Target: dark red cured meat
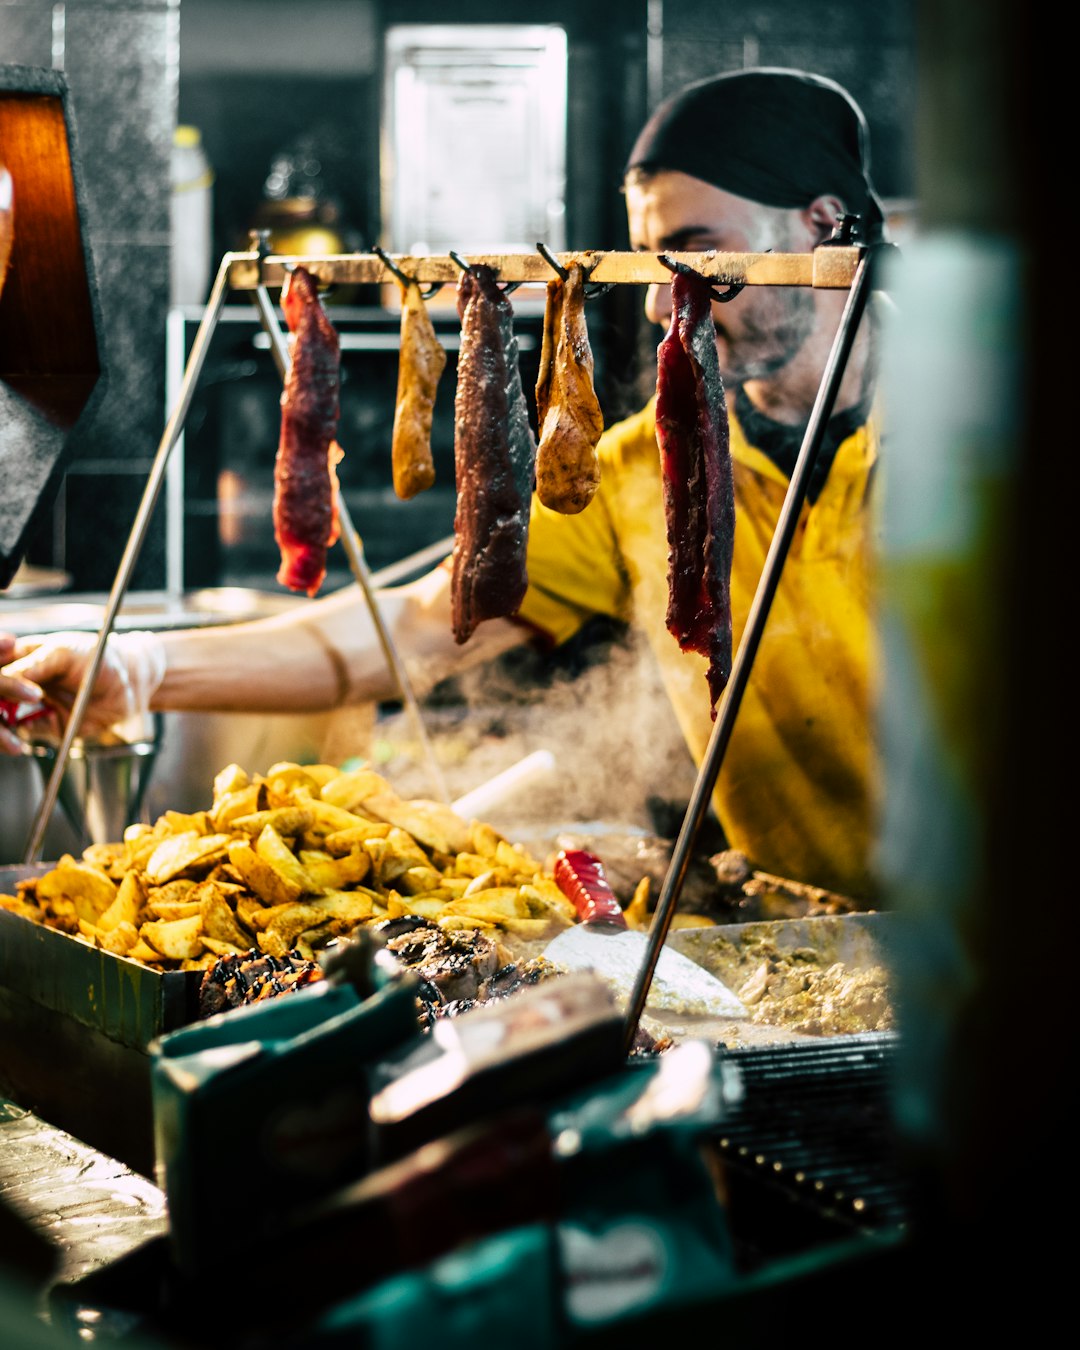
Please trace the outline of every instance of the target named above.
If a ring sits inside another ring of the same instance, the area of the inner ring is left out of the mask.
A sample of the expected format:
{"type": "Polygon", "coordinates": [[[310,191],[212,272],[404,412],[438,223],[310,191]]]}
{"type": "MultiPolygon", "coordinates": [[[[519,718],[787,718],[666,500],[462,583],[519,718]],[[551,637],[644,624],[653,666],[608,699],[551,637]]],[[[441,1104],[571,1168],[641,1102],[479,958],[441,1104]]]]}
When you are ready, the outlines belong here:
{"type": "Polygon", "coordinates": [[[282,308],[293,340],[290,366],[281,399],[281,431],[275,464],[274,529],[282,559],[276,579],[289,589],[315,595],[325,578],[327,549],[338,539],[339,527],[336,499],[337,480],[334,466],[342,454],[335,440],[339,416],[340,356],[339,338],[319,299],[316,279],[300,266],[288,276],[282,291],[282,308]]]}
{"type": "Polygon", "coordinates": [[[726,400],[716,352],[709,281],[696,275],[675,272],[672,281],[672,315],[669,330],[659,345],[656,411],[657,438],[660,450],[668,547],[669,603],[665,622],[682,650],[700,652],[709,661],[707,677],[714,720],[717,702],[730,677],[732,656],[730,583],[735,524],[734,491],[726,400]]]}
{"type": "Polygon", "coordinates": [[[517,345],[512,328],[512,308],[497,284],[492,269],[478,264],[462,274],[458,289],[458,310],[462,325],[455,402],[455,467],[457,498],[452,578],[452,620],[455,642],[464,644],[483,620],[511,616],[519,608],[527,587],[526,552],[530,499],[534,479],[536,447],[520,380],[517,345]]]}

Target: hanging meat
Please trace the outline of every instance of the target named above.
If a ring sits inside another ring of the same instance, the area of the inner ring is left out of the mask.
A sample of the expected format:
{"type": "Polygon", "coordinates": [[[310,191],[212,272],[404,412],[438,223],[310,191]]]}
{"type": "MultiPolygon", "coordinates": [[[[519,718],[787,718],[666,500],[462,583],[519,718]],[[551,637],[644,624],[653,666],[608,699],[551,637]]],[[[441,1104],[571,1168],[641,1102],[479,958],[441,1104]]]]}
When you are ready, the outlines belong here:
{"type": "Polygon", "coordinates": [[[535,481],[536,448],[520,378],[512,307],[496,283],[494,270],[477,264],[463,273],[458,288],[458,307],[462,328],[455,403],[455,464],[457,495],[452,581],[453,634],[457,643],[465,643],[482,621],[514,614],[527,588],[526,553],[530,501],[535,481]]]}
{"type": "Polygon", "coordinates": [[[399,498],[407,500],[433,485],[436,475],[430,442],[436,389],[447,360],[447,354],[437,338],[431,318],[417,282],[410,280],[402,289],[401,341],[396,404],[392,438],[392,469],[394,490],[399,498]]]}
{"type": "Polygon", "coordinates": [[[659,345],[656,408],[657,438],[660,450],[668,549],[669,598],[666,623],[682,650],[700,652],[708,661],[707,677],[714,720],[718,700],[730,677],[732,653],[730,582],[735,522],[734,490],[725,395],[717,357],[711,306],[711,282],[695,274],[675,271],[672,281],[672,314],[669,329],[659,345]]]}
{"type": "Polygon", "coordinates": [[[536,390],[539,436],[536,473],[536,492],[543,505],[564,514],[576,514],[588,505],[600,482],[600,467],[595,448],[603,430],[603,418],[593,385],[594,364],[585,321],[585,270],[579,265],[570,265],[566,279],[557,277],[548,283],[542,349],[536,390]]]}
{"type": "Polygon", "coordinates": [[[280,301],[292,339],[290,368],[281,398],[281,427],[274,474],[273,524],[282,559],[276,579],[287,588],[314,596],[325,578],[327,549],[337,540],[339,532],[336,465],[342,453],[335,439],[339,415],[340,357],[339,338],[319,299],[316,279],[305,268],[298,267],[286,276],[280,301]]]}

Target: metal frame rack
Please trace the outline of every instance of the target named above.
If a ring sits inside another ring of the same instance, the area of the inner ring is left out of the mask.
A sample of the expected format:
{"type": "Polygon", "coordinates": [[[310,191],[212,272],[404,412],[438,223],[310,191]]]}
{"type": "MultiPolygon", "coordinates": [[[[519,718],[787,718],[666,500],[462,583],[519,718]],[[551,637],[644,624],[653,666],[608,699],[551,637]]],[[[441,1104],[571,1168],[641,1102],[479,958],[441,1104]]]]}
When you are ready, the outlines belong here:
{"type": "MultiPolygon", "coordinates": [[[[269,338],[272,355],[282,377],[289,368],[289,345],[278,324],[269,290],[281,288],[290,270],[301,266],[315,273],[321,286],[387,284],[402,274],[434,288],[457,281],[463,266],[486,265],[508,286],[546,283],[555,271],[577,264],[587,267],[590,285],[599,289],[619,284],[649,285],[669,282],[672,270],[685,268],[729,289],[726,299],[747,285],[814,287],[849,291],[757,589],[658,901],[644,958],[626,1012],[626,1046],[631,1047],[659,957],[674,915],[695,838],[710,800],[807,491],[809,481],[866,304],[876,281],[877,261],[890,245],[861,246],[852,242],[855,217],[844,216],[831,238],[809,254],[699,252],[666,254],[591,251],[554,254],[540,246],[535,254],[416,256],[378,253],[305,257],[267,254],[263,248],[224,254],[190,352],[176,403],[164,430],[106,606],[95,649],[82,678],[49,779],[30,832],[23,862],[35,862],[70,752],[88,706],[108,638],[124,596],[164,481],[169,457],[181,433],[213,333],[229,290],[249,293],[269,338]]],[[[361,544],[339,492],[340,537],[352,571],[365,596],[388,663],[414,723],[437,793],[446,801],[446,793],[404,665],[381,616],[361,544]]]]}

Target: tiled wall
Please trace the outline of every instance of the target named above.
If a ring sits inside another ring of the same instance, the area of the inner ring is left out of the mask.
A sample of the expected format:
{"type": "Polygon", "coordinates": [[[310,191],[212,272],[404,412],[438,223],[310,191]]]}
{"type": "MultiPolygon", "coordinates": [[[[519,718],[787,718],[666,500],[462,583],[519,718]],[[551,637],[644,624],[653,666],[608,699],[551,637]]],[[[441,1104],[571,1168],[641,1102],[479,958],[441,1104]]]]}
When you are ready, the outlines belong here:
{"type": "MultiPolygon", "coordinates": [[[[79,431],[70,466],[50,520],[30,546],[28,560],[66,568],[77,591],[108,590],[112,585],[165,423],[165,337],[169,275],[169,160],[176,113],[178,0],[4,0],[0,5],[0,61],[63,70],[67,76],[77,152],[85,194],[82,205],[99,292],[106,387],[95,416],[79,431]]],[[[152,521],[131,582],[132,589],[153,589],[164,585],[164,526],[160,506],[152,521]]]]}

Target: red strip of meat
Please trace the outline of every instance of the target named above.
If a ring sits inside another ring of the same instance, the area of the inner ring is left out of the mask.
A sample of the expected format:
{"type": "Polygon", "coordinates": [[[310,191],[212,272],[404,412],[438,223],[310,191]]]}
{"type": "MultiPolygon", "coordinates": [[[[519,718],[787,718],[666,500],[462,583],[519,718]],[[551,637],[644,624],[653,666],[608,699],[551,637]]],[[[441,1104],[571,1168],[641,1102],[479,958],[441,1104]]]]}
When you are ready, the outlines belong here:
{"type": "Polygon", "coordinates": [[[287,276],[280,298],[287,325],[293,337],[290,368],[281,399],[281,427],[274,474],[273,524],[282,559],[276,579],[287,588],[314,596],[325,578],[327,549],[339,538],[335,465],[342,455],[335,438],[339,416],[340,356],[339,338],[319,299],[316,279],[300,266],[287,276]]]}
{"type": "Polygon", "coordinates": [[[520,605],[527,587],[526,552],[530,498],[535,476],[536,447],[520,379],[517,343],[512,330],[512,307],[496,284],[493,270],[478,264],[462,274],[458,290],[458,310],[462,323],[455,403],[455,464],[457,495],[452,581],[453,634],[458,644],[466,642],[481,621],[512,615],[520,605]]]}
{"type": "Polygon", "coordinates": [[[662,470],[668,546],[669,599],[666,624],[683,650],[699,652],[709,660],[707,677],[714,720],[717,702],[730,677],[732,654],[730,583],[735,523],[734,492],[726,401],[716,350],[709,281],[696,275],[675,272],[672,281],[672,314],[669,330],[659,345],[656,420],[662,470]]]}

